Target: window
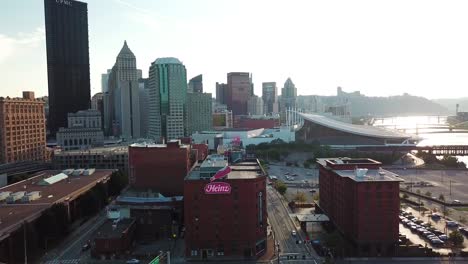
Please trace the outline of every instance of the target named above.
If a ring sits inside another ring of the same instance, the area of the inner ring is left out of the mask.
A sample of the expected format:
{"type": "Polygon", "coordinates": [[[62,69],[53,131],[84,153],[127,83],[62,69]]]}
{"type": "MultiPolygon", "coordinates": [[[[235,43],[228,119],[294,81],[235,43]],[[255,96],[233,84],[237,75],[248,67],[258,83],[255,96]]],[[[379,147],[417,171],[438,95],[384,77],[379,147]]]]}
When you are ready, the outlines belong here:
{"type": "Polygon", "coordinates": [[[198,250],[191,250],[191,256],[197,256],[198,254],[198,250]]]}

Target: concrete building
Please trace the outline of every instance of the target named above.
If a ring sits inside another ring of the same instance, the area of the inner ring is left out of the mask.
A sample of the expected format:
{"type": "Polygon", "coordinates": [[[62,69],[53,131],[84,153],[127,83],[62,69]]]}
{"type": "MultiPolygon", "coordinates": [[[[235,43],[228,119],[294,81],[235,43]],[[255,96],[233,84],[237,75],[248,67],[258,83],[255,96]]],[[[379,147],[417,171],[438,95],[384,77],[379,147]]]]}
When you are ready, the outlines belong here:
{"type": "Polygon", "coordinates": [[[213,121],[213,129],[217,130],[221,130],[231,128],[233,128],[233,115],[232,111],[226,111],[228,110],[221,112],[216,112],[212,113],[213,121]]]}
{"type": "Polygon", "coordinates": [[[190,145],[182,145],[179,140],[174,140],[164,144],[132,144],[129,148],[129,183],[132,188],[142,190],[152,189],[167,197],[183,195],[183,186],[184,178],[191,169],[191,163],[190,159],[191,149],[190,145]]]}
{"type": "Polygon", "coordinates": [[[227,74],[227,99],[226,103],[229,110],[232,110],[234,116],[237,115],[248,115],[248,101],[252,95],[252,88],[251,77],[248,72],[232,72],[227,74]]]}
{"type": "Polygon", "coordinates": [[[116,62],[109,76],[108,85],[108,95],[107,105],[105,105],[105,131],[107,135],[119,136],[125,139],[140,138],[140,106],[138,77],[141,76],[136,67],[136,59],[134,53],[128,48],[126,40],[123,46],[117,57],[116,62]]]}
{"type": "Polygon", "coordinates": [[[267,245],[267,227],[266,180],[267,174],[261,167],[258,160],[244,160],[235,164],[229,164],[231,170],[226,177],[212,182],[208,181],[214,174],[228,165],[228,161],[222,155],[209,155],[205,161],[195,167],[185,178],[184,189],[184,217],[186,230],[185,235],[185,256],[187,260],[205,260],[220,262],[227,259],[252,260],[256,259],[265,253],[267,245]]]}
{"type": "Polygon", "coordinates": [[[71,168],[84,168],[88,167],[100,169],[116,169],[128,172],[128,146],[113,146],[111,147],[101,147],[84,150],[71,150],[65,151],[59,150],[55,151],[52,159],[53,168],[63,170],[71,168]]]}
{"type": "Polygon", "coordinates": [[[91,100],[91,109],[99,111],[102,113],[103,111],[103,93],[101,92],[97,92],[99,93],[94,94],[91,100]]]}
{"type": "Polygon", "coordinates": [[[212,109],[212,100],[211,93],[188,93],[187,96],[187,125],[187,129],[188,135],[190,135],[197,131],[212,130],[213,126],[212,109]]]}
{"type": "Polygon", "coordinates": [[[219,131],[203,131],[201,132],[197,132],[191,135],[192,141],[195,144],[199,144],[203,143],[208,145],[208,149],[211,150],[217,150],[218,146],[223,145],[223,133],[219,131]]]}
{"type": "Polygon", "coordinates": [[[148,102],[149,106],[148,129],[148,136],[158,142],[165,140],[177,139],[186,136],[187,108],[187,79],[185,66],[176,58],[158,58],[151,64],[149,74],[149,95],[148,102]]]}
{"type": "Polygon", "coordinates": [[[55,133],[62,127],[66,126],[67,118],[67,114],[90,108],[90,81],[89,58],[88,27],[88,16],[87,3],[73,0],[66,1],[44,0],[47,61],[48,85],[49,107],[48,128],[52,137],[55,137],[55,133]]]}
{"type": "Polygon", "coordinates": [[[264,114],[269,115],[273,114],[277,114],[279,112],[278,105],[279,105],[278,100],[278,89],[276,85],[276,82],[263,82],[262,85],[262,97],[264,104],[264,114]]]}
{"type": "Polygon", "coordinates": [[[0,164],[7,163],[12,163],[22,161],[44,161],[46,153],[46,124],[44,106],[44,101],[35,99],[33,92],[23,92],[23,98],[6,98],[0,97],[0,164]]]}
{"type": "Polygon", "coordinates": [[[399,227],[399,211],[400,207],[399,184],[402,180],[394,173],[381,169],[382,164],[374,160],[366,159],[332,158],[328,159],[318,159],[320,196],[319,207],[330,219],[341,233],[348,239],[353,242],[354,252],[361,256],[390,256],[394,254],[394,250],[398,243],[399,227]]]}
{"type": "Polygon", "coordinates": [[[221,104],[227,105],[227,84],[221,83],[216,82],[216,101],[221,104]]]}
{"type": "Polygon", "coordinates": [[[285,83],[283,89],[282,87],[281,96],[281,102],[280,104],[281,112],[283,112],[290,108],[295,108],[296,106],[297,89],[291,79],[292,78],[288,78],[285,83]]]}
{"type": "Polygon", "coordinates": [[[149,108],[148,104],[149,90],[149,79],[147,78],[141,78],[138,80],[139,88],[139,96],[140,104],[139,102],[140,110],[140,137],[145,138],[147,138],[148,134],[148,114],[149,108]]]}
{"type": "Polygon", "coordinates": [[[262,98],[255,95],[251,97],[250,97],[248,101],[248,114],[251,115],[263,115],[264,113],[264,103],[262,98]]]}
{"type": "Polygon", "coordinates": [[[84,111],[79,111],[76,113],[68,113],[68,128],[60,128],[57,134],[57,143],[63,150],[80,149],[88,149],[92,147],[103,146],[104,142],[104,134],[102,128],[102,117],[100,112],[96,110],[88,110],[84,111]]]}
{"type": "Polygon", "coordinates": [[[188,84],[188,92],[191,93],[203,93],[203,78],[202,74],[200,74],[190,80],[188,84]]]}

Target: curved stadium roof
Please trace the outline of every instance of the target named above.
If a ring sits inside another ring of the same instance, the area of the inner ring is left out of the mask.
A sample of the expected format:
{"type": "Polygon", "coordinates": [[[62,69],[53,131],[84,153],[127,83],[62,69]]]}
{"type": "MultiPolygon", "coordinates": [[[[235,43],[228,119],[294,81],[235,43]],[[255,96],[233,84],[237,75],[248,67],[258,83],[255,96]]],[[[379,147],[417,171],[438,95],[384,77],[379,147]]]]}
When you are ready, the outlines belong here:
{"type": "Polygon", "coordinates": [[[373,126],[357,125],[347,123],[338,121],[324,116],[312,114],[297,113],[301,116],[306,120],[329,128],[345,132],[362,136],[373,137],[377,137],[381,138],[392,139],[411,138],[411,135],[394,130],[390,130],[376,127],[373,126]]]}

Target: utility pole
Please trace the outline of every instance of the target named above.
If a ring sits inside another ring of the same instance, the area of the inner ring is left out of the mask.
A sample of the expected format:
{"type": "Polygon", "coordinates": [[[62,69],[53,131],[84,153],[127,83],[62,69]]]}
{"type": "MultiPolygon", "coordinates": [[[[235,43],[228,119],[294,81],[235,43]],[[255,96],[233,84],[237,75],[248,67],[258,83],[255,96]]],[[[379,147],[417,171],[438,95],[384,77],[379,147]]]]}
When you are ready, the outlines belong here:
{"type": "Polygon", "coordinates": [[[26,225],[26,221],[23,222],[24,239],[24,262],[25,264],[29,263],[27,261],[27,242],[26,225]]]}
{"type": "Polygon", "coordinates": [[[451,187],[452,179],[451,181],[450,179],[449,184],[450,182],[449,187],[450,185],[449,190],[449,194],[451,197],[451,187]]]}
{"type": "Polygon", "coordinates": [[[166,253],[167,259],[167,264],[170,264],[171,263],[170,252],[171,251],[167,251],[167,255],[166,253]]]}

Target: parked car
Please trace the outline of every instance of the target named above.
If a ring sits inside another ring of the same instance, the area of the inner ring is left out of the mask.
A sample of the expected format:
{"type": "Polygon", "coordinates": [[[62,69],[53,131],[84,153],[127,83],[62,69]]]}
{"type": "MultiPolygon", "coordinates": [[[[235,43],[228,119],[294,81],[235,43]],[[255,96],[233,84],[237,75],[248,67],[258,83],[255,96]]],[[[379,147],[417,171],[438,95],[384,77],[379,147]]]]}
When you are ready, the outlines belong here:
{"type": "Polygon", "coordinates": [[[458,223],[454,221],[446,221],[446,226],[449,227],[458,227],[458,223]]]}
{"type": "Polygon", "coordinates": [[[295,230],[292,230],[291,232],[292,236],[296,236],[297,234],[295,230]]]}
{"type": "Polygon", "coordinates": [[[126,263],[127,264],[138,264],[141,262],[137,259],[129,259],[131,260],[127,260],[126,263]]]}
{"type": "Polygon", "coordinates": [[[445,235],[440,235],[439,238],[440,240],[444,241],[448,240],[448,236],[444,234],[445,235]]]}
{"type": "Polygon", "coordinates": [[[441,217],[439,214],[435,213],[434,212],[431,216],[432,219],[435,220],[439,220],[441,217]]]}
{"type": "Polygon", "coordinates": [[[430,241],[432,245],[436,246],[441,245],[445,244],[444,243],[442,240],[438,239],[433,239],[430,241]]]}
{"type": "Polygon", "coordinates": [[[455,204],[461,204],[460,200],[453,200],[452,203],[455,204]]]}
{"type": "Polygon", "coordinates": [[[317,191],[313,189],[310,190],[311,193],[315,193],[317,191]]]}

